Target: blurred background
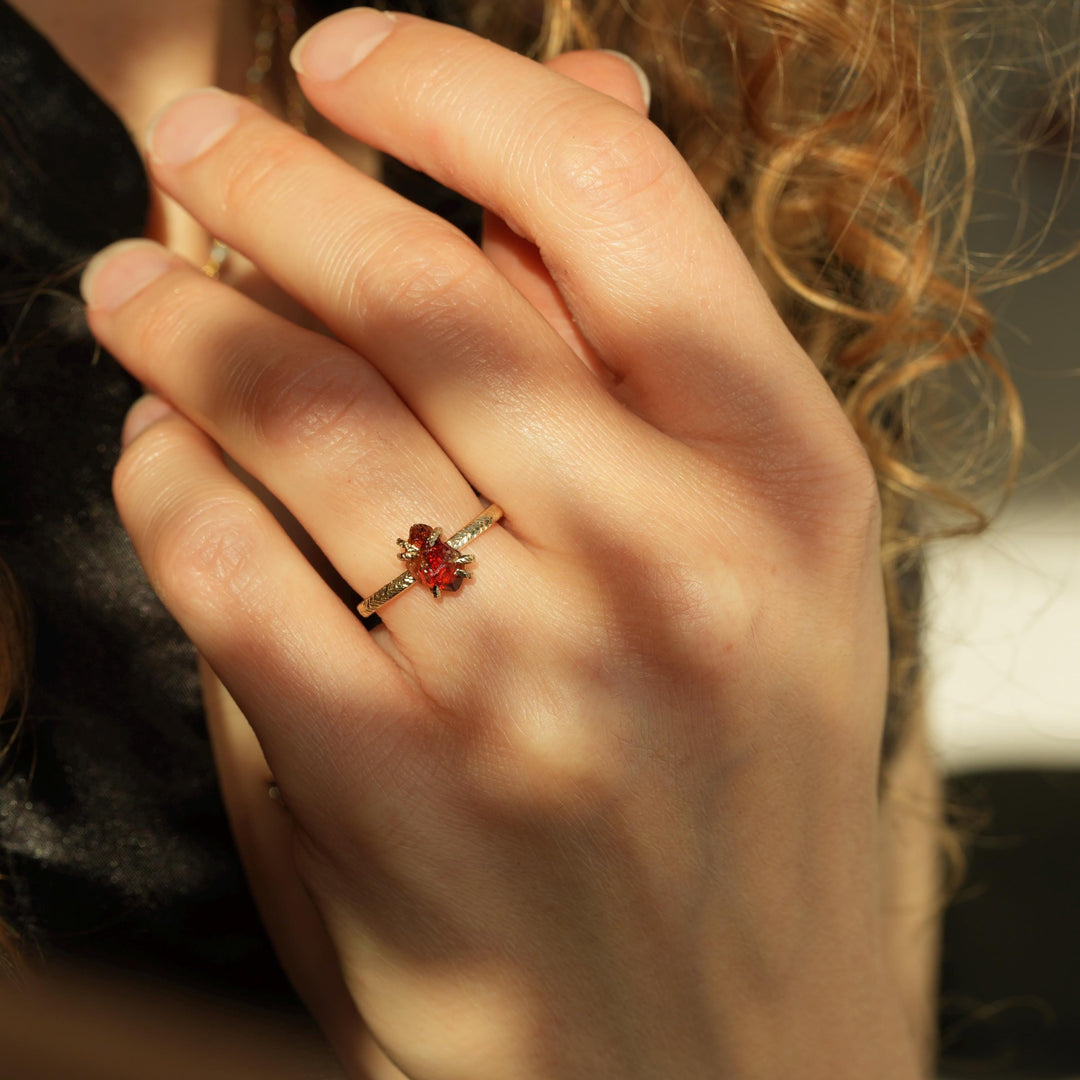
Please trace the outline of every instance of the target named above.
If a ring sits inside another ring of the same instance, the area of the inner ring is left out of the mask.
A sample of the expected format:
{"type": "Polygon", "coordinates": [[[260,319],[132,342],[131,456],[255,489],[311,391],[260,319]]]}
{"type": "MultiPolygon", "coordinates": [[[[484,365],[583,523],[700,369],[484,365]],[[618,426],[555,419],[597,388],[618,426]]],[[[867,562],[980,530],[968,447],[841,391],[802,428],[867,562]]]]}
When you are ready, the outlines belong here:
{"type": "MultiPolygon", "coordinates": [[[[1029,445],[1021,481],[1007,508],[988,533],[977,538],[938,543],[928,556],[929,717],[934,745],[949,778],[948,794],[979,827],[967,879],[946,916],[941,1019],[942,1077],[1080,1078],[1080,372],[1080,262],[992,293],[986,298],[997,318],[1001,347],[1026,406],[1029,445]]],[[[985,36],[974,42],[993,69],[997,91],[976,120],[987,155],[968,243],[978,261],[988,266],[995,254],[1020,248],[1035,265],[1080,243],[1080,161],[1073,127],[1080,48],[1080,2],[1026,3],[1048,31],[1038,55],[1025,55],[1014,36],[994,37],[993,4],[987,7],[985,36]]]]}

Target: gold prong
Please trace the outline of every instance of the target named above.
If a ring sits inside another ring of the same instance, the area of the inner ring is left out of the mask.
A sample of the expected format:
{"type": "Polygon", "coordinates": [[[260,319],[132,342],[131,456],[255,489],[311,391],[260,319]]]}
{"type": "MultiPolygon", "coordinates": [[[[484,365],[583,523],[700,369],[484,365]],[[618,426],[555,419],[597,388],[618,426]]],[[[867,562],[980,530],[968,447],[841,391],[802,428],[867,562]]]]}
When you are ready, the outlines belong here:
{"type": "Polygon", "coordinates": [[[396,541],[401,550],[397,557],[409,564],[408,568],[394,579],[361,601],[357,609],[361,616],[369,616],[386,603],[417,582],[421,564],[427,552],[441,540],[457,553],[452,562],[455,576],[447,587],[431,586],[432,595],[438,600],[448,587],[455,590],[462,579],[474,576],[469,571],[459,568],[473,563],[476,559],[470,554],[457,554],[462,547],[469,543],[501,519],[503,515],[502,509],[492,503],[480,514],[449,538],[443,540],[443,528],[415,524],[410,528],[421,532],[426,529],[430,530],[424,542],[418,545],[399,537],[396,541]]]}

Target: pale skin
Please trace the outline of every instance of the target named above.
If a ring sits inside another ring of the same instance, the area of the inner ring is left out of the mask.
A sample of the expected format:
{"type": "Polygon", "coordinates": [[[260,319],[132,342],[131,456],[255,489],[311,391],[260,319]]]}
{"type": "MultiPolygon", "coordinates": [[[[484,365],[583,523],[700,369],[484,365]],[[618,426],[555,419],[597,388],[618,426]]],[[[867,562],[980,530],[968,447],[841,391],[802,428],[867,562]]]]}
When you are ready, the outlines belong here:
{"type": "MultiPolygon", "coordinates": [[[[864,454],[827,387],[780,322],[722,221],[676,153],[651,124],[633,71],[609,54],[570,54],[544,68],[447,27],[403,15],[355,70],[329,79],[301,54],[301,85],[314,106],[350,134],[447,182],[489,209],[484,251],[245,102],[215,94],[184,98],[157,120],[148,168],[175,207],[158,215],[154,240],[110,249],[84,279],[93,332],[155,394],[133,410],[114,485],[119,509],[154,585],[207,660],[205,695],[226,801],[261,909],[288,970],[354,1077],[426,1080],[595,1077],[917,1077],[924,1074],[934,960],[932,844],[900,809],[911,800],[932,821],[936,787],[919,738],[898,763],[901,798],[877,800],[887,658],[875,481],[864,454]],[[507,514],[471,547],[473,580],[439,601],[415,586],[384,609],[384,627],[371,634],[340,604],[259,499],[223,463],[221,450],[279,498],[362,596],[398,573],[394,539],[420,520],[454,531],[482,509],[470,484],[507,514]],[[246,254],[279,291],[259,285],[265,307],[197,272],[210,232],[246,254]],[[337,342],[267,310],[311,310],[337,342]],[[286,798],[287,812],[265,797],[271,771],[286,798]],[[213,116],[234,125],[206,145],[213,116]]],[[[137,131],[177,91],[213,81],[220,28],[180,56],[164,28],[141,39],[142,84],[106,78],[105,56],[84,29],[67,56],[137,131]]],[[[16,3],[62,46],[62,0],[16,3]]],[[[207,2],[206,26],[235,26],[236,11],[207,2]]],[[[330,29],[337,43],[360,24],[346,13],[330,29]]]]}

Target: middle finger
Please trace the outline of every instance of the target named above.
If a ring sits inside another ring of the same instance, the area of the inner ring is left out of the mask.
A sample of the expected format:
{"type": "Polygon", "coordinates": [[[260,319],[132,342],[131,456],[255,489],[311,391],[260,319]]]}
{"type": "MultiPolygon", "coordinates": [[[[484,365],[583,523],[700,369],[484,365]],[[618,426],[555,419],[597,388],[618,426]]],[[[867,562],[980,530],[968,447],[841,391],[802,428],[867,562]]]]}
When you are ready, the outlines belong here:
{"type": "Polygon", "coordinates": [[[626,417],[598,380],[468,238],[437,216],[421,209],[244,100],[215,91],[200,91],[180,99],[156,121],[149,140],[155,177],[215,235],[247,255],[381,372],[474,486],[496,500],[527,489],[534,516],[544,519],[543,536],[551,542],[551,522],[584,469],[595,478],[590,462],[595,446],[610,447],[626,417]]]}

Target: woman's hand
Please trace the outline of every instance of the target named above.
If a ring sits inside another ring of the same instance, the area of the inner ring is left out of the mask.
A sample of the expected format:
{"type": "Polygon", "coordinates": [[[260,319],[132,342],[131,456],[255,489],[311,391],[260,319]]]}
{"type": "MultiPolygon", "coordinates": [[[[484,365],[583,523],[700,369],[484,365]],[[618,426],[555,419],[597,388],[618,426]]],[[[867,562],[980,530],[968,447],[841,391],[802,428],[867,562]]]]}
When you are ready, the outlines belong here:
{"type": "MultiPolygon", "coordinates": [[[[150,144],[154,181],[315,313],[340,341],[297,328],[144,241],[110,250],[85,277],[90,323],[104,345],[179,412],[151,400],[132,420],[114,484],[119,507],[152,582],[249,718],[292,816],[264,804],[295,835],[295,870],[327,928],[350,1002],[317,1007],[333,1026],[349,1024],[353,1003],[394,1068],[414,1080],[760,1076],[913,1078],[915,1054],[883,957],[879,911],[877,779],[888,663],[875,482],[868,461],[823,380],[784,328],[726,227],[677,152],[636,109],[465,33],[417,18],[351,10],[326,21],[298,50],[303,87],[313,104],[347,132],[452,186],[492,211],[489,253],[244,101],[212,91],[185,97],[159,118],[150,144]],[[453,532],[493,501],[507,516],[472,544],[474,580],[438,601],[418,585],[381,610],[383,626],[369,633],[222,459],[222,449],[282,501],[349,584],[366,596],[400,572],[394,540],[421,520],[453,532]]],[[[322,932],[315,922],[275,928],[284,954],[297,955],[322,932]]]]}

